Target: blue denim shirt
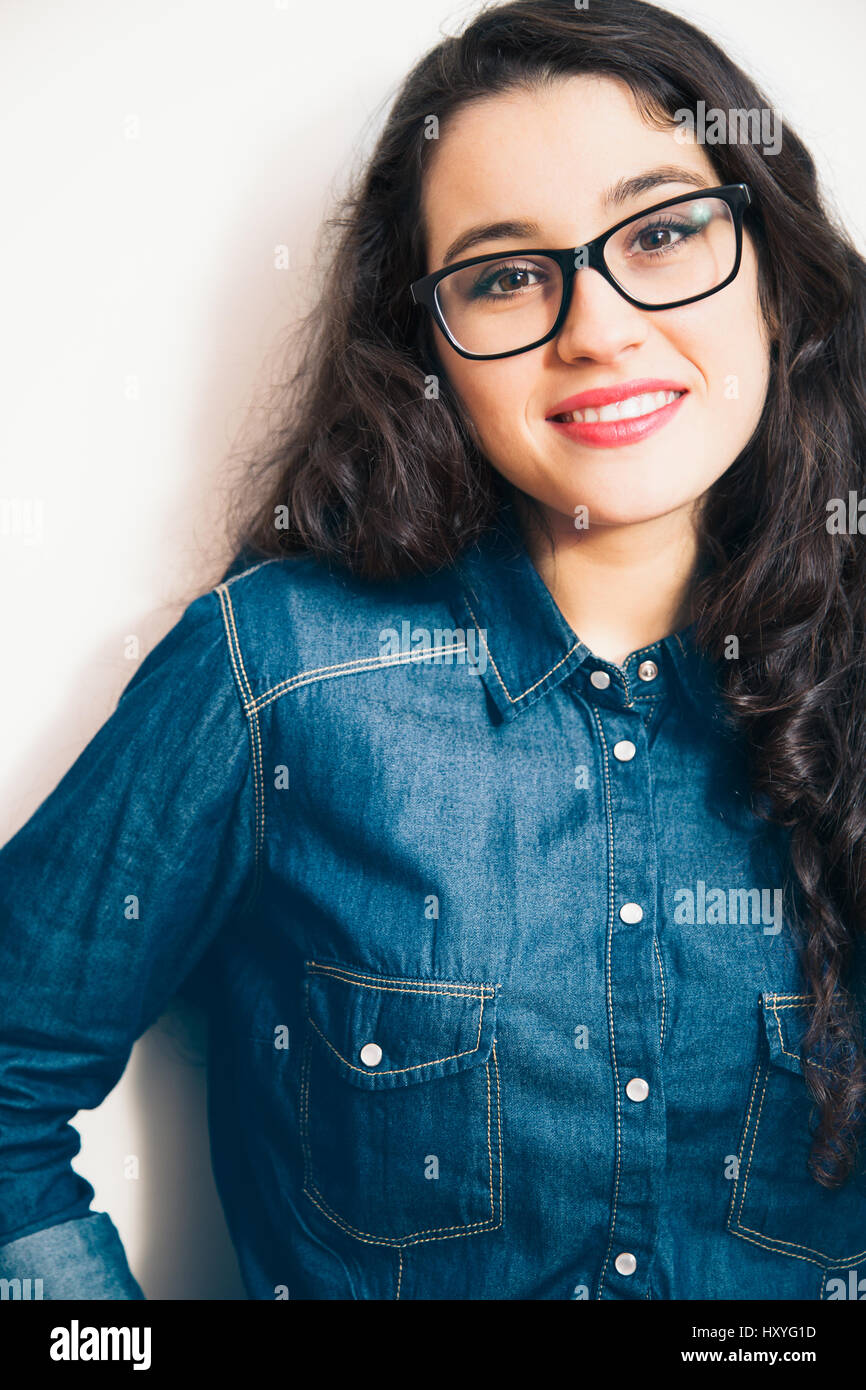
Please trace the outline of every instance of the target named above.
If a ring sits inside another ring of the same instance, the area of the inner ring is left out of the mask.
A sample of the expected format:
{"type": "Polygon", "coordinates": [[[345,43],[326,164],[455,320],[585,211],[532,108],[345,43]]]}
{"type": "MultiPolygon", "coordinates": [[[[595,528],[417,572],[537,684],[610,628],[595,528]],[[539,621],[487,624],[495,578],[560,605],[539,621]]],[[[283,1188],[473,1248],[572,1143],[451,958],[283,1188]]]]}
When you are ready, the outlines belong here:
{"type": "Polygon", "coordinates": [[[222,583],[193,602],[131,678],[114,713],[0,857],[0,1278],[43,1278],[45,1297],[141,1298],[110,1215],[89,1211],[94,1189],[69,1166],[80,1144],[69,1117],[100,1102],[122,1074],[134,1042],[189,976],[199,981],[209,1009],[209,1085],[214,1175],[252,1299],[821,1299],[866,1274],[866,1187],[863,1176],[831,1193],[806,1173],[811,1105],[799,1056],[807,1003],[790,925],[787,837],[750,812],[744,749],[723,720],[714,674],[685,630],[631,654],[622,667],[595,657],[569,627],[530,561],[506,504],[502,521],[452,567],[399,582],[363,582],[306,557],[234,566],[222,583]]]}

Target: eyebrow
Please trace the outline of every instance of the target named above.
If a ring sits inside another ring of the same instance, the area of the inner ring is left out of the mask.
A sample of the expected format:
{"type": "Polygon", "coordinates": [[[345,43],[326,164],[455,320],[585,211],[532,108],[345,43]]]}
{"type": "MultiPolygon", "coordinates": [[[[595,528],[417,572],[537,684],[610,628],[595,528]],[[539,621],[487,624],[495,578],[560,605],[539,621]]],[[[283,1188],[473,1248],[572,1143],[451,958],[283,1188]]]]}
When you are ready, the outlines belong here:
{"type": "MultiPolygon", "coordinates": [[[[666,164],[631,177],[621,179],[604,192],[602,203],[604,207],[616,208],[636,197],[662,185],[672,183],[685,183],[700,189],[707,186],[704,176],[694,170],[666,164]]],[[[525,220],[505,220],[472,226],[459,235],[447,248],[442,264],[443,268],[472,248],[484,241],[537,238],[541,235],[538,223],[525,220]]]]}

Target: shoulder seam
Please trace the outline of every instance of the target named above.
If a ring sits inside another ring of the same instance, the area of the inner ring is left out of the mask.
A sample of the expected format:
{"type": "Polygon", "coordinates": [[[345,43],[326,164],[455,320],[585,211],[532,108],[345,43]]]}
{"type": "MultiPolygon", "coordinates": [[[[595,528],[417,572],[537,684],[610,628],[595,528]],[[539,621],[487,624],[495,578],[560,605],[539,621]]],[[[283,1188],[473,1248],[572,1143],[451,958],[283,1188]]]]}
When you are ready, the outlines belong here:
{"type": "Polygon", "coordinates": [[[217,588],[223,588],[253,573],[266,565],[278,562],[275,557],[258,562],[245,570],[222,581],[217,588]]]}
{"type": "MultiPolygon", "coordinates": [[[[257,695],[253,691],[244,664],[229,587],[233,583],[267,565],[277,563],[276,557],[260,562],[222,582],[211,590],[220,600],[231,663],[244,711],[250,720],[256,736],[256,754],[262,785],[258,794],[261,804],[261,834],[264,826],[264,786],[261,768],[261,741],[257,713],[267,705],[287,694],[304,686],[345,675],[360,674],[373,670],[414,663],[438,656],[453,655],[469,651],[467,640],[455,640],[448,644],[434,641],[432,645],[408,652],[354,658],[317,668],[309,668],[284,679],[257,695]]],[[[457,639],[465,634],[461,628],[448,628],[449,632],[457,639]]]]}
{"type": "Polygon", "coordinates": [[[300,687],[345,675],[360,674],[373,670],[408,664],[441,655],[468,652],[467,642],[456,642],[449,645],[434,645],[409,652],[403,652],[392,655],[355,658],[327,667],[306,670],[279,683],[252,700],[248,707],[249,711],[257,711],[266,705],[300,687]]]}
{"type": "Polygon", "coordinates": [[[265,805],[261,734],[257,709],[254,704],[250,685],[244,664],[227,581],[219,585],[213,591],[219,600],[230,661],[246,719],[249,738],[253,780],[255,819],[254,848],[255,863],[254,880],[248,907],[256,900],[261,882],[264,838],[265,805]]]}

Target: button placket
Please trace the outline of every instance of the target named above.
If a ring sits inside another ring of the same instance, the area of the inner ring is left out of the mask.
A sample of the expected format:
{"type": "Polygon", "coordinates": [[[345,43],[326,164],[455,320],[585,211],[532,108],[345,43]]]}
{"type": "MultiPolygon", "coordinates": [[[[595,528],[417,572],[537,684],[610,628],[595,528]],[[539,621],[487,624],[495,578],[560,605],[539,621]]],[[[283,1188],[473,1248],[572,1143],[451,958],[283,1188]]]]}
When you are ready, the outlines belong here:
{"type": "MultiPolygon", "coordinates": [[[[634,703],[632,692],[622,687],[615,675],[599,685],[590,671],[585,697],[593,704],[609,759],[605,793],[609,803],[614,904],[609,946],[609,999],[612,1063],[618,1092],[617,1165],[617,1198],[612,1214],[612,1240],[599,1284],[600,1298],[645,1298],[657,1236],[666,1156],[666,1133],[662,1086],[656,1084],[659,1030],[656,1012],[642,1007],[641,1000],[655,1000],[654,937],[658,879],[648,742],[641,699],[634,703]]],[[[654,671],[631,668],[632,691],[640,684],[641,695],[658,673],[654,663],[641,663],[654,671]]]]}

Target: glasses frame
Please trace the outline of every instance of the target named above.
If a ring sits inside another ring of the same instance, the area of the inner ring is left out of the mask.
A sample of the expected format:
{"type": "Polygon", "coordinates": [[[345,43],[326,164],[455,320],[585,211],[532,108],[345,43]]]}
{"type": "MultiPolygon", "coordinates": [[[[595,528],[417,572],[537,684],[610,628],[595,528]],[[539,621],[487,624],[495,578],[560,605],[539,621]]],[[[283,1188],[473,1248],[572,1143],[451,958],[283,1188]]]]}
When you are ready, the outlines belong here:
{"type": "Polygon", "coordinates": [[[736,277],[741,264],[743,220],[744,211],[754,201],[749,188],[744,182],[696,190],[655,204],[623,219],[594,239],[582,245],[562,249],[534,248],[488,253],[456,262],[422,277],[409,285],[414,303],[430,311],[437,325],[457,353],[470,360],[496,360],[532,350],[553,339],[559,332],[567,316],[571,302],[574,280],[578,270],[594,269],[628,302],[637,308],[654,312],[693,303],[718,292],[736,277]],[[616,279],[604,260],[604,248],[608,240],[624,227],[657,211],[686,202],[709,197],[719,198],[729,206],[735,230],[736,250],[733,268],[727,278],[711,289],[687,298],[663,304],[648,304],[630,295],[616,279]],[[559,264],[563,283],[562,303],[553,326],[545,335],[523,347],[493,354],[479,354],[468,351],[457,342],[446,324],[437,300],[436,291],[439,282],[454,272],[475,265],[512,257],[527,257],[541,254],[559,264]],[[584,263],[576,267],[575,262],[578,251],[584,254],[584,263]]]}

